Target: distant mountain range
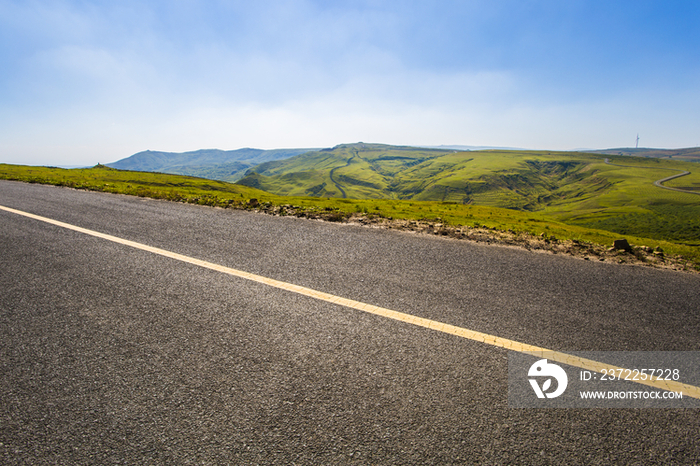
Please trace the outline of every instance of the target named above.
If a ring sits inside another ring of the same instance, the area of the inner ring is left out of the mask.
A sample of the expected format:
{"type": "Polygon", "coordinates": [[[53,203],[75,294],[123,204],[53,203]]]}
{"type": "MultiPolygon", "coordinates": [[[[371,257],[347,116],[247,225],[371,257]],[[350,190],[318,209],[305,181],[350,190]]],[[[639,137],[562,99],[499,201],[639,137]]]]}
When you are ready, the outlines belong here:
{"type": "MultiPolygon", "coordinates": [[[[245,184],[278,194],[347,197],[438,199],[458,198],[463,202],[473,197],[468,193],[456,195],[452,192],[454,183],[435,182],[435,174],[444,179],[450,170],[456,169],[447,155],[457,152],[502,151],[540,153],[547,152],[499,147],[452,145],[416,147],[358,143],[340,145],[328,149],[302,148],[266,150],[249,148],[227,151],[215,149],[208,149],[179,153],[156,151],[144,151],[107,165],[118,169],[178,174],[245,184]]],[[[566,154],[587,153],[673,159],[680,161],[700,162],[700,148],[675,149],[619,148],[602,150],[576,150],[566,154]]],[[[460,173],[461,179],[471,178],[474,173],[473,163],[467,172],[460,173]]]]}
{"type": "Polygon", "coordinates": [[[215,149],[208,149],[179,153],[155,151],[149,150],[137,153],[127,158],[106,165],[113,168],[126,170],[156,172],[194,176],[231,182],[235,182],[242,178],[249,169],[262,163],[292,157],[315,149],[283,149],[267,150],[247,148],[227,151],[215,149]]]}

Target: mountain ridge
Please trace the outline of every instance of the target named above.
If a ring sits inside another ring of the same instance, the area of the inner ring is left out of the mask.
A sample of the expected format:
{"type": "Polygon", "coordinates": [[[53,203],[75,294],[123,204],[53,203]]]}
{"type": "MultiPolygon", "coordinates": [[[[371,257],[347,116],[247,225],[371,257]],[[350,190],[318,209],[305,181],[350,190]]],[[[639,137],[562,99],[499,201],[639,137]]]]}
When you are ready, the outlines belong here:
{"type": "MultiPolygon", "coordinates": [[[[336,197],[392,198],[424,200],[449,200],[455,202],[472,202],[475,195],[484,190],[483,176],[493,176],[480,172],[481,179],[468,184],[459,179],[458,171],[463,177],[467,176],[465,161],[452,160],[444,164],[430,163],[441,157],[448,161],[450,154],[570,154],[625,155],[650,158],[700,162],[700,148],[671,149],[625,148],[561,152],[475,146],[444,145],[440,146],[399,146],[360,142],[319,149],[315,148],[262,149],[244,148],[234,150],[204,149],[179,153],[147,150],[106,165],[118,169],[179,174],[243,184],[269,190],[278,194],[336,197]],[[437,182],[436,177],[449,179],[449,170],[456,171],[446,183],[437,182]]],[[[494,184],[510,186],[517,194],[516,184],[525,183],[519,191],[529,190],[528,183],[542,184],[543,180],[527,180],[513,172],[503,174],[494,184]]],[[[522,207],[532,202],[517,202],[509,207],[522,207]]]]}
{"type": "Polygon", "coordinates": [[[275,149],[269,150],[249,148],[243,148],[234,150],[206,149],[184,152],[170,152],[146,150],[115,162],[106,164],[108,167],[126,170],[158,172],[194,176],[231,182],[235,182],[244,176],[246,171],[252,167],[264,162],[291,157],[313,149],[300,148],[296,149],[275,149]]]}

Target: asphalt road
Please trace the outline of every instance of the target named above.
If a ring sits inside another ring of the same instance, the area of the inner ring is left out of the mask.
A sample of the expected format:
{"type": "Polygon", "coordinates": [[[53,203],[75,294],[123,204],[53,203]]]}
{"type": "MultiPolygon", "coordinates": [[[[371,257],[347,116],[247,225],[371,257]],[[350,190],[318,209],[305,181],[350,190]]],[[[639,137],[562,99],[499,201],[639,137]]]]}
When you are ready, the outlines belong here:
{"type": "MultiPolygon", "coordinates": [[[[507,405],[507,350],[398,322],[227,275],[13,214],[0,210],[0,464],[698,464],[700,460],[700,411],[696,409],[514,409],[507,405]]],[[[9,207],[219,264],[367,303],[559,351],[593,350],[700,351],[700,277],[684,273],[608,264],[414,234],[12,182],[0,181],[0,205],[9,207]]]]}

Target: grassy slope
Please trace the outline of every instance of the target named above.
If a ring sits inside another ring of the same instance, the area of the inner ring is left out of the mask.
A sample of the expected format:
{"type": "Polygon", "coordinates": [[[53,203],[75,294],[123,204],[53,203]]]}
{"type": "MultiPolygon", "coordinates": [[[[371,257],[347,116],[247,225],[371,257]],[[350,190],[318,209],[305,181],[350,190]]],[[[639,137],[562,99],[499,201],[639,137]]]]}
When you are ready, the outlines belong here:
{"type": "MultiPolygon", "coordinates": [[[[258,203],[249,201],[255,199],[261,203],[280,205],[296,205],[309,211],[324,212],[360,212],[398,219],[438,221],[445,224],[472,227],[483,226],[500,230],[512,230],[518,232],[529,232],[535,235],[544,234],[562,239],[572,239],[610,245],[614,239],[620,238],[618,234],[584,225],[568,224],[558,220],[556,212],[529,212],[493,207],[461,204],[438,201],[424,201],[385,199],[348,199],[309,197],[288,197],[276,195],[245,186],[210,180],[183,176],[141,172],[121,171],[99,166],[91,169],[66,169],[10,165],[0,164],[0,178],[108,192],[118,193],[223,207],[250,208],[258,203]]],[[[661,247],[669,254],[681,255],[696,264],[700,264],[700,248],[675,243],[659,238],[653,239],[633,233],[626,236],[634,244],[652,247],[661,247]]],[[[693,196],[669,191],[670,196],[693,196]]],[[[580,199],[584,204],[594,202],[590,199],[580,199]]],[[[617,170],[603,164],[602,169],[617,170]]]]}
{"type": "Polygon", "coordinates": [[[611,184],[609,188],[587,199],[567,198],[551,204],[544,208],[543,212],[566,223],[613,231],[623,234],[631,234],[659,239],[664,239],[696,245],[700,245],[700,196],[661,189],[653,185],[654,181],[667,177],[681,170],[691,171],[691,175],[676,179],[667,185],[687,188],[700,183],[697,164],[677,162],[659,159],[647,159],[632,157],[610,157],[610,163],[619,165],[602,164],[592,167],[611,184]]]}
{"type": "Polygon", "coordinates": [[[390,186],[394,175],[401,170],[427,159],[450,153],[452,151],[409,148],[404,148],[374,144],[350,144],[338,146],[334,149],[311,152],[287,159],[258,165],[255,169],[258,176],[244,178],[241,183],[281,195],[332,197],[360,198],[397,198],[390,186]]]}
{"type": "Polygon", "coordinates": [[[189,177],[189,176],[119,170],[101,166],[85,169],[67,169],[0,164],[0,178],[35,183],[48,184],[82,189],[181,201],[189,201],[207,204],[212,200],[231,201],[243,201],[251,198],[272,199],[276,196],[244,186],[220,181],[189,177]]]}
{"type": "Polygon", "coordinates": [[[331,150],[310,153],[284,160],[263,164],[255,168],[257,174],[242,180],[242,184],[254,186],[276,194],[295,195],[313,195],[333,197],[429,200],[487,205],[526,210],[537,210],[551,198],[604,188],[607,183],[587,167],[602,162],[606,156],[589,154],[523,151],[485,151],[463,152],[409,148],[396,148],[391,146],[355,144],[339,146],[331,150]]]}
{"type": "Polygon", "coordinates": [[[260,165],[256,174],[244,179],[242,183],[281,195],[312,196],[454,202],[545,213],[548,217],[570,224],[613,231],[624,234],[700,244],[700,196],[664,190],[654,186],[652,182],[683,170],[691,171],[692,175],[670,181],[667,185],[700,189],[699,165],[658,158],[627,157],[571,152],[517,151],[482,151],[462,152],[408,148],[365,144],[353,144],[260,165]],[[604,163],[607,157],[612,164],[604,163]]]}

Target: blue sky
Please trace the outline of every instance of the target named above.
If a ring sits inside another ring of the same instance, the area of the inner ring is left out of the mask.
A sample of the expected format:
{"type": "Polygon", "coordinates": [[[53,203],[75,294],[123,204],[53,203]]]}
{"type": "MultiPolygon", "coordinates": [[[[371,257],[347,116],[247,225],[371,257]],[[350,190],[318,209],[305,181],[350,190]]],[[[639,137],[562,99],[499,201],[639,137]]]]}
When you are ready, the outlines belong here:
{"type": "Polygon", "coordinates": [[[0,0],[0,162],[60,165],[88,165],[115,161],[146,149],[178,152],[199,149],[326,147],[357,141],[412,145],[481,145],[560,150],[633,146],[638,132],[641,147],[700,147],[700,2],[694,1],[418,1],[147,1],[68,1],[0,0]]]}

